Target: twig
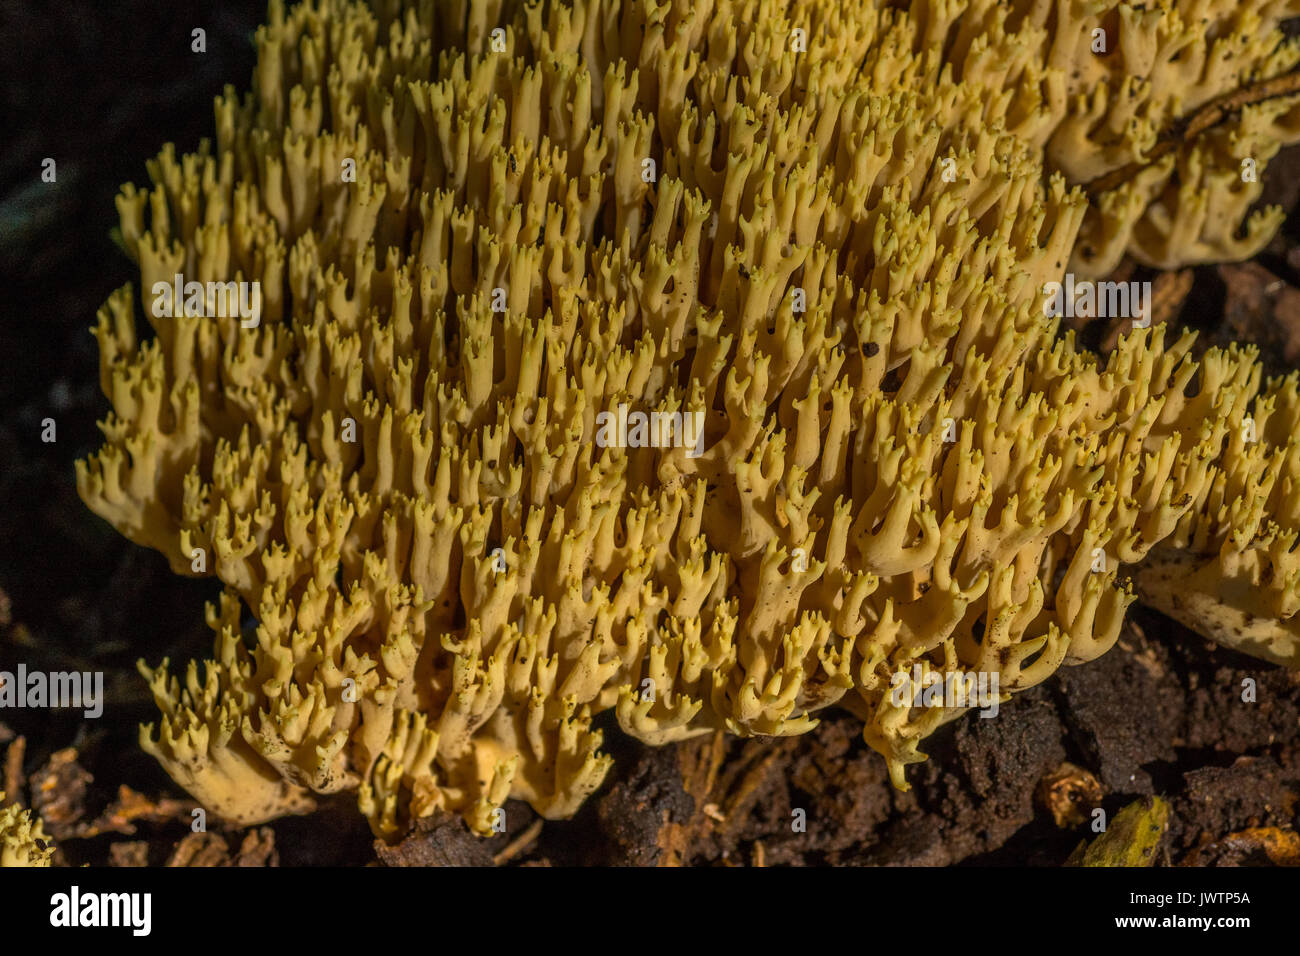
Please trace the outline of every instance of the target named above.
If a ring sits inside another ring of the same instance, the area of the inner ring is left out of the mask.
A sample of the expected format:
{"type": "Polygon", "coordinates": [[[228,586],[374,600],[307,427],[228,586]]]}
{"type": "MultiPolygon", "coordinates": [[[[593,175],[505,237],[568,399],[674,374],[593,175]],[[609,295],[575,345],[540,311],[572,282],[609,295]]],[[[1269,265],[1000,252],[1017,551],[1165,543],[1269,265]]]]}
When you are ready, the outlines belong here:
{"type": "Polygon", "coordinates": [[[1087,193],[1094,196],[1108,191],[1133,177],[1142,169],[1150,165],[1181,144],[1193,139],[1224,120],[1227,115],[1238,111],[1247,106],[1278,97],[1300,92],[1300,69],[1292,72],[1233,91],[1207,103],[1188,119],[1175,122],[1159,143],[1155,146],[1146,160],[1127,164],[1086,184],[1087,193]]]}
{"type": "Polygon", "coordinates": [[[19,807],[23,806],[20,787],[22,779],[22,765],[25,753],[25,736],[18,736],[7,747],[3,778],[3,784],[0,788],[5,794],[5,798],[0,807],[15,805],[19,807]]]}
{"type": "Polygon", "coordinates": [[[790,738],[784,738],[764,754],[761,759],[748,769],[739,785],[731,794],[723,810],[727,822],[722,827],[723,833],[729,833],[740,823],[749,807],[757,795],[759,789],[765,782],[774,764],[786,753],[790,746],[790,738]]]}
{"type": "Polygon", "coordinates": [[[518,837],[492,858],[496,866],[502,865],[526,850],[536,841],[543,827],[543,819],[538,819],[518,837]]]}

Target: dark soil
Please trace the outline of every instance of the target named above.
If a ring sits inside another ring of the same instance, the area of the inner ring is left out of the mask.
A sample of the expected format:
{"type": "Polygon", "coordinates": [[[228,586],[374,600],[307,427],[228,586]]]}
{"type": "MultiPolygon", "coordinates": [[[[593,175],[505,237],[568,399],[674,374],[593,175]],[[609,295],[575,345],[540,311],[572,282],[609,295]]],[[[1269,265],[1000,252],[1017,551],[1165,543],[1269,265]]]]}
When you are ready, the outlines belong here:
{"type": "MultiPolygon", "coordinates": [[[[508,832],[487,842],[470,836],[457,819],[427,820],[399,847],[376,847],[349,795],[328,801],[314,814],[246,831],[190,832],[192,803],[137,746],[137,725],[156,716],[135,660],[189,659],[210,649],[200,610],[217,587],[174,577],[158,555],[131,545],[85,509],[75,493],[73,461],[99,447],[95,422],[105,411],[90,323],[109,291],[132,279],[129,263],[110,242],[116,189],[124,180],[145,181],[144,161],[168,141],[191,150],[212,128],[211,98],[227,81],[244,86],[252,68],[251,31],[264,13],[262,0],[173,3],[13,0],[0,9],[0,66],[8,139],[0,158],[0,272],[4,280],[0,356],[0,669],[102,670],[106,680],[105,714],[96,721],[68,711],[6,710],[0,716],[0,789],[41,813],[66,865],[162,865],[482,864],[1061,865],[1091,830],[1094,801],[1110,817],[1141,796],[1162,795],[1172,804],[1171,822],[1156,862],[1174,865],[1294,865],[1297,795],[1300,791],[1300,682],[1283,670],[1212,646],[1156,613],[1136,608],[1117,648],[1094,664],[1067,670],[1003,706],[1002,720],[965,716],[926,742],[930,760],[910,769],[907,793],[891,787],[883,761],[863,744],[854,718],[833,714],[811,734],[788,740],[740,740],[711,736],[661,750],[641,747],[606,724],[607,746],[618,758],[608,781],[573,820],[543,823],[523,804],[508,805],[508,832]],[[1073,822],[1057,825],[1055,792],[1082,799],[1073,822]],[[192,28],[207,29],[207,53],[190,52],[192,28]],[[57,183],[40,182],[41,160],[57,159],[57,183]],[[56,441],[42,442],[42,420],[56,421],[56,441]]],[[[1166,281],[1182,289],[1169,318],[1201,329],[1206,345],[1241,339],[1258,342],[1273,373],[1300,366],[1300,221],[1298,215],[1255,263],[1198,268],[1166,281]]],[[[1269,199],[1294,209],[1300,196],[1300,152],[1276,158],[1267,172],[1269,199]]],[[[1088,330],[1103,345],[1108,329],[1088,330]]]]}

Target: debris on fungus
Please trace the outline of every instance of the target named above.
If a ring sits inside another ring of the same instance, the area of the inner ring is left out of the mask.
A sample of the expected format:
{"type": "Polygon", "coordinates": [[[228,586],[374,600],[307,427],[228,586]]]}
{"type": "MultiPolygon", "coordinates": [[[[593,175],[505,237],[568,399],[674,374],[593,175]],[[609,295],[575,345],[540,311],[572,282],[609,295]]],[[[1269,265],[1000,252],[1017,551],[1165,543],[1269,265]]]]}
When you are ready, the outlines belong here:
{"type": "Polygon", "coordinates": [[[1138,328],[1102,360],[1044,315],[1040,290],[1072,268],[1103,269],[1125,251],[1156,264],[1248,255],[1277,223],[1272,213],[1235,231],[1256,187],[1242,183],[1207,212],[1201,190],[1246,143],[1262,162],[1294,134],[1294,95],[1255,104],[1226,129],[1142,163],[1190,111],[1227,90],[1281,76],[1299,49],[1276,29],[1288,3],[1170,4],[859,2],[412,3],[325,0],[288,9],[273,1],[250,96],[217,99],[215,143],[181,158],[169,146],[148,166],[153,186],[120,194],[121,241],[141,270],[142,333],[133,288],[116,291],[98,315],[106,445],[77,469],[82,499],[132,540],[163,552],[179,574],[217,576],[225,590],[207,615],[216,640],[211,661],[143,668],[162,714],[141,744],[208,809],[243,825],[310,808],[313,795],[350,790],[381,837],[445,809],[488,833],[509,796],[554,819],[572,814],[608,771],[597,713],[651,745],[719,730],[738,735],[799,735],[833,704],[855,712],[900,787],[924,737],[968,708],[966,697],[919,702],[897,688],[992,674],[993,703],[1110,648],[1134,595],[1121,571],[1163,546],[1198,563],[1197,588],[1261,618],[1242,646],[1296,664],[1296,380],[1265,384],[1250,348],[1191,355],[1192,335],[1138,328]],[[230,307],[238,282],[260,282],[256,315],[230,307]],[[1094,29],[1110,35],[1111,59],[1091,60],[1094,29]],[[1116,183],[1090,200],[1081,185],[1106,175],[1116,183]]]}
{"type": "Polygon", "coordinates": [[[48,867],[54,851],[54,844],[44,833],[41,819],[18,805],[5,805],[5,794],[0,791],[0,867],[48,867]]]}

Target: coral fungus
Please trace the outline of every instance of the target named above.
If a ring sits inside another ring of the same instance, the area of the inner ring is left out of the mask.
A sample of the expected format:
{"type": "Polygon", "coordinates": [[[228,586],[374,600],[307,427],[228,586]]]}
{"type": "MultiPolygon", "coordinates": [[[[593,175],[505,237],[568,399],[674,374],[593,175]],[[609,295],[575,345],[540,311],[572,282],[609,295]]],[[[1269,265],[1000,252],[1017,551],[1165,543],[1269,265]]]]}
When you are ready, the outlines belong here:
{"type": "Polygon", "coordinates": [[[32,812],[15,805],[5,806],[5,794],[0,790],[0,867],[48,867],[54,851],[53,844],[45,834],[39,817],[33,818],[32,812]]]}
{"type": "Polygon", "coordinates": [[[122,191],[121,243],[139,266],[148,337],[137,332],[135,292],[119,289],[99,313],[106,446],[77,470],[81,497],[127,536],[166,555],[177,573],[220,579],[212,660],[145,670],[163,717],[140,740],[210,810],[245,824],[310,807],[312,795],[353,789],[377,834],[393,836],[413,818],[449,808],[484,833],[506,797],[523,798],[547,818],[572,814],[608,770],[596,714],[654,745],[717,729],[740,735],[798,735],[832,704],[854,711],[900,787],[924,737],[967,708],[899,696],[900,675],[995,675],[999,699],[1110,648],[1133,596],[1122,566],[1139,565],[1157,605],[1219,609],[1213,636],[1296,666],[1300,511],[1296,379],[1265,384],[1248,348],[1193,355],[1191,334],[1137,328],[1104,360],[1080,348],[1041,307],[1045,283],[1106,270],[1125,253],[1160,266],[1252,254],[1278,224],[1271,210],[1240,224],[1259,187],[1238,173],[1300,135],[1296,96],[1266,96],[1195,138],[1168,144],[1207,102],[1283,76],[1300,51],[1277,28],[1294,3],[918,0],[906,6],[865,0],[395,3],[318,0],[289,9],[272,2],[250,96],[217,99],[215,146],[150,162],[151,189],[122,191]],[[261,312],[252,324],[196,294],[181,310],[152,308],[177,277],[200,283],[259,282],[261,312]]]}

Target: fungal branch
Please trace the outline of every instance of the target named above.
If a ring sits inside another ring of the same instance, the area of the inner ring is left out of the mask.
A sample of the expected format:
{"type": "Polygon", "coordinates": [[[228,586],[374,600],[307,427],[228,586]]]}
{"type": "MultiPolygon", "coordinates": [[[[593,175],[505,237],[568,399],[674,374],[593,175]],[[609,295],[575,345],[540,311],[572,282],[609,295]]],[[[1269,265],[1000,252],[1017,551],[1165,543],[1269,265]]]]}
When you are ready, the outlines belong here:
{"type": "Polygon", "coordinates": [[[0,792],[0,867],[49,867],[54,851],[53,842],[44,834],[41,818],[15,804],[5,805],[5,793],[0,792]]]}

